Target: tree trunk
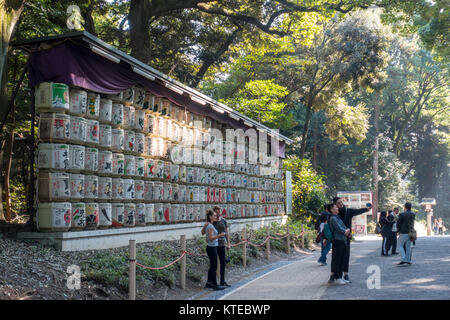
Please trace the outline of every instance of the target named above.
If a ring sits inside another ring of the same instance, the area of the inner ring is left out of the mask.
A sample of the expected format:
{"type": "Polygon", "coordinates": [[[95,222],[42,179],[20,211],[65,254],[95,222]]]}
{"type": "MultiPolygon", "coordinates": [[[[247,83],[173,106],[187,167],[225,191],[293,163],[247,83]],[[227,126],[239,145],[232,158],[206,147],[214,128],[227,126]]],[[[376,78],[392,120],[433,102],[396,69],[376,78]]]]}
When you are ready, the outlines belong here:
{"type": "MultiPolygon", "coordinates": [[[[3,184],[1,180],[0,181],[0,221],[4,221],[5,219],[4,211],[3,206],[3,184]]],[[[0,172],[3,172],[3,168],[4,160],[3,162],[4,156],[4,149],[5,139],[2,139],[0,145],[0,172]]]]}
{"type": "Polygon", "coordinates": [[[377,222],[378,204],[378,196],[379,192],[378,187],[378,160],[379,138],[379,128],[378,124],[379,118],[379,106],[377,103],[375,106],[374,124],[375,128],[375,139],[374,143],[373,162],[373,196],[372,203],[373,201],[372,212],[372,217],[373,221],[377,222]]]}
{"type": "Polygon", "coordinates": [[[130,32],[130,37],[131,55],[135,58],[143,62],[148,64],[151,59],[150,51],[151,45],[150,46],[149,27],[149,21],[151,16],[150,1],[146,0],[132,0],[130,4],[129,18],[130,32]]]}
{"type": "Polygon", "coordinates": [[[316,120],[314,124],[313,135],[314,142],[313,151],[313,161],[312,165],[314,169],[317,169],[317,162],[318,144],[318,123],[316,120]]]}
{"type": "Polygon", "coordinates": [[[12,152],[14,140],[14,129],[11,129],[11,133],[9,135],[8,140],[8,149],[6,155],[7,156],[6,161],[6,165],[4,177],[5,200],[6,208],[6,221],[11,221],[12,217],[11,203],[10,192],[10,173],[12,162],[12,152]]]}
{"type": "Polygon", "coordinates": [[[307,138],[308,134],[309,126],[312,114],[312,108],[310,104],[308,104],[308,105],[306,108],[306,115],[303,133],[302,136],[301,147],[300,154],[300,158],[303,159],[305,155],[306,149],[307,138]]]}

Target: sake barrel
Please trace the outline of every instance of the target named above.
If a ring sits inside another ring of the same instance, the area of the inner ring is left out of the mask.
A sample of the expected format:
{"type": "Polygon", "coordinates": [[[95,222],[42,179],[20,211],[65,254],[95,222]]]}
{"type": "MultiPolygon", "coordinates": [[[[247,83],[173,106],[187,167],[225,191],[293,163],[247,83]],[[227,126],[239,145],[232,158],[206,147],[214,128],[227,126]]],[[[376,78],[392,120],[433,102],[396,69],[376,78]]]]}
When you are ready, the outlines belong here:
{"type": "Polygon", "coordinates": [[[142,109],[136,109],[135,111],[135,115],[134,128],[136,131],[144,133],[148,133],[148,131],[146,131],[148,128],[148,119],[146,111],[142,109]]]}
{"type": "Polygon", "coordinates": [[[174,182],[178,182],[179,180],[179,165],[171,163],[170,166],[170,171],[171,181],[174,182]]]}
{"type": "Polygon", "coordinates": [[[79,172],[84,169],[85,165],[85,148],[84,146],[74,145],[69,145],[69,166],[68,170],[72,172],[79,172]]]}
{"type": "Polygon", "coordinates": [[[135,123],[135,108],[131,106],[124,106],[123,126],[126,129],[134,129],[135,123]]]}
{"type": "Polygon", "coordinates": [[[124,199],[124,182],[122,178],[112,178],[112,200],[116,200],[120,201],[124,199]]]}
{"type": "Polygon", "coordinates": [[[185,221],[187,220],[186,213],[186,205],[184,204],[179,204],[179,208],[178,219],[180,221],[185,221]]]}
{"type": "Polygon", "coordinates": [[[233,201],[232,196],[232,189],[230,188],[226,188],[226,200],[228,203],[233,201]]]}
{"type": "Polygon", "coordinates": [[[136,167],[135,158],[133,155],[125,155],[124,158],[124,175],[130,177],[135,175],[135,171],[136,167]]]}
{"type": "Polygon", "coordinates": [[[102,229],[106,229],[112,226],[112,204],[110,203],[100,203],[98,204],[99,208],[99,228],[102,229]]]}
{"type": "Polygon", "coordinates": [[[107,175],[112,174],[113,153],[111,151],[101,150],[98,153],[98,173],[107,175]]]}
{"type": "Polygon", "coordinates": [[[153,138],[149,136],[145,136],[144,141],[144,155],[149,156],[151,155],[152,149],[152,140],[153,138]]]}
{"type": "Polygon", "coordinates": [[[187,194],[187,190],[185,185],[179,185],[179,201],[182,202],[186,202],[188,201],[187,194]]]}
{"type": "Polygon", "coordinates": [[[161,203],[155,203],[154,206],[154,210],[155,222],[163,222],[164,220],[164,211],[163,204],[161,203]]]}
{"type": "Polygon", "coordinates": [[[178,202],[180,201],[179,186],[178,184],[172,184],[172,199],[174,202],[178,202]]]}
{"type": "Polygon", "coordinates": [[[167,121],[166,119],[162,117],[158,117],[158,135],[162,137],[166,137],[167,135],[167,121]]]}
{"type": "Polygon", "coordinates": [[[118,126],[122,126],[123,125],[124,117],[124,108],[123,104],[119,103],[113,103],[112,106],[112,119],[111,123],[114,125],[118,126]]]}
{"type": "Polygon", "coordinates": [[[153,200],[156,201],[163,201],[164,199],[164,186],[162,182],[154,182],[153,187],[153,200]]]}
{"type": "Polygon", "coordinates": [[[119,153],[113,153],[112,160],[112,174],[115,175],[120,175],[118,176],[124,175],[125,165],[125,158],[123,154],[119,153]]]}
{"type": "Polygon", "coordinates": [[[86,114],[87,110],[87,92],[83,90],[76,89],[70,88],[69,91],[69,112],[74,115],[78,115],[82,116],[86,114]]]}
{"type": "Polygon", "coordinates": [[[213,196],[214,188],[209,186],[207,187],[206,188],[207,197],[206,202],[211,203],[213,202],[213,196]]]}
{"type": "Polygon", "coordinates": [[[85,193],[84,198],[87,199],[97,199],[98,197],[98,176],[92,175],[85,175],[85,193]]]}
{"type": "Polygon", "coordinates": [[[98,198],[102,200],[110,200],[112,195],[112,178],[110,177],[104,177],[102,176],[98,178],[98,198]]]}
{"type": "Polygon", "coordinates": [[[153,193],[154,186],[154,182],[150,181],[144,181],[144,200],[147,201],[152,201],[154,200],[153,193]]]}
{"type": "Polygon", "coordinates": [[[152,114],[148,113],[146,114],[147,120],[147,127],[144,128],[144,131],[149,134],[157,134],[158,130],[157,122],[157,118],[152,114]]]}
{"type": "Polygon", "coordinates": [[[200,221],[201,213],[201,205],[197,204],[193,205],[193,220],[196,221],[200,221]]]}
{"type": "Polygon", "coordinates": [[[144,88],[137,86],[134,89],[134,95],[133,104],[140,108],[142,108],[143,107],[146,95],[146,91],[145,88],[144,88]]]}
{"type": "Polygon", "coordinates": [[[171,167],[171,163],[169,162],[164,162],[164,166],[163,179],[167,181],[171,181],[171,173],[170,171],[171,167]]]}
{"type": "Polygon", "coordinates": [[[103,123],[111,123],[112,119],[112,100],[110,99],[100,99],[99,117],[99,121],[103,123]]]}
{"type": "Polygon", "coordinates": [[[156,160],[150,159],[145,159],[144,176],[147,178],[156,178],[156,170],[155,172],[156,166],[156,160]]]}
{"type": "Polygon", "coordinates": [[[175,142],[178,142],[180,137],[180,128],[178,124],[176,122],[172,122],[172,129],[171,140],[175,142]]]}
{"type": "Polygon", "coordinates": [[[42,113],[39,118],[39,139],[43,140],[59,142],[63,142],[64,143],[68,141],[70,137],[70,116],[65,114],[57,113],[42,113]]]}
{"type": "Polygon", "coordinates": [[[69,169],[70,165],[69,144],[61,144],[41,143],[38,147],[38,163],[37,167],[40,169],[54,169],[65,170],[69,169]]]}
{"type": "Polygon", "coordinates": [[[82,202],[75,202],[77,203],[72,203],[72,208],[71,229],[75,230],[79,230],[85,228],[86,226],[86,204],[82,202]]]}
{"type": "Polygon", "coordinates": [[[206,214],[207,210],[211,209],[209,208],[211,207],[205,204],[201,204],[200,206],[199,215],[199,220],[201,221],[205,221],[206,219],[206,214]]]}
{"type": "Polygon", "coordinates": [[[35,91],[35,106],[38,113],[47,111],[48,112],[62,112],[69,111],[69,88],[66,84],[50,82],[41,82],[37,87],[35,91]]]}
{"type": "Polygon", "coordinates": [[[112,226],[115,227],[123,227],[124,223],[124,214],[125,208],[123,203],[112,203],[112,226]]]}
{"type": "Polygon", "coordinates": [[[124,151],[127,152],[131,153],[134,152],[135,138],[135,132],[131,130],[126,130],[124,134],[124,151]]]}
{"type": "Polygon", "coordinates": [[[124,148],[125,139],[124,136],[124,130],[122,129],[112,129],[111,134],[112,132],[112,140],[111,147],[113,151],[119,152],[123,152],[124,148]]]}
{"type": "Polygon", "coordinates": [[[166,119],[166,137],[171,140],[172,140],[173,136],[173,131],[172,120],[170,119],[166,119]]]}
{"type": "Polygon", "coordinates": [[[172,184],[170,183],[164,183],[163,186],[164,189],[163,194],[163,200],[166,201],[172,201],[172,193],[173,189],[172,188],[172,184]]]}
{"type": "Polygon", "coordinates": [[[146,224],[148,225],[155,222],[154,208],[154,204],[152,203],[146,203],[145,206],[146,224]]]}
{"type": "Polygon", "coordinates": [[[121,92],[117,92],[119,93],[111,94],[107,94],[106,96],[107,98],[112,100],[114,101],[121,102],[123,99],[123,93],[121,92]]]}
{"type": "Polygon", "coordinates": [[[163,204],[163,208],[164,222],[166,223],[170,223],[172,218],[172,205],[169,203],[165,203],[163,204]]]}
{"type": "Polygon", "coordinates": [[[194,196],[195,190],[194,192],[195,188],[193,185],[189,185],[186,187],[187,197],[187,201],[189,202],[193,202],[194,200],[194,196]]]}
{"type": "Polygon", "coordinates": [[[134,152],[137,154],[144,154],[145,136],[143,133],[135,133],[135,139],[134,152]]]}
{"type": "Polygon", "coordinates": [[[134,99],[134,91],[135,93],[134,87],[130,87],[130,88],[124,90],[123,93],[123,102],[130,104],[133,103],[134,99]]]}
{"type": "Polygon", "coordinates": [[[111,148],[112,146],[112,129],[111,125],[105,124],[100,124],[99,127],[99,146],[105,148],[111,148]]]}
{"type": "Polygon", "coordinates": [[[203,184],[208,184],[207,170],[204,168],[199,168],[198,175],[199,173],[198,182],[198,183],[203,184]]]}
{"type": "Polygon", "coordinates": [[[207,200],[207,187],[203,186],[200,186],[199,189],[199,201],[202,202],[206,202],[207,200]]]}
{"type": "Polygon", "coordinates": [[[135,190],[134,179],[123,179],[124,185],[124,200],[128,200],[130,201],[135,200],[135,190]]]}
{"type": "Polygon", "coordinates": [[[68,202],[42,202],[38,204],[37,219],[37,227],[39,231],[47,232],[50,231],[68,231],[71,226],[71,220],[72,216],[71,211],[72,205],[68,202]]]}
{"type": "Polygon", "coordinates": [[[174,223],[179,221],[179,217],[180,205],[176,204],[171,204],[171,208],[172,212],[171,213],[170,222],[174,223]]]}
{"type": "Polygon", "coordinates": [[[189,221],[193,221],[194,219],[195,214],[194,213],[194,205],[190,204],[187,204],[186,207],[186,220],[189,221]]]}
{"type": "Polygon", "coordinates": [[[86,116],[88,118],[94,119],[98,119],[99,117],[100,103],[100,95],[92,92],[88,92],[87,97],[87,101],[88,101],[87,105],[87,109],[86,116]]]}
{"type": "Polygon", "coordinates": [[[146,224],[146,217],[145,204],[143,203],[136,203],[135,206],[135,225],[138,226],[145,226],[146,224]]]}
{"type": "Polygon", "coordinates": [[[135,161],[136,165],[135,174],[136,177],[144,177],[145,175],[144,169],[145,167],[145,158],[141,157],[137,156],[139,157],[135,157],[135,161]]]}
{"type": "Polygon", "coordinates": [[[164,171],[165,165],[164,161],[160,160],[157,160],[156,163],[156,178],[159,179],[164,179],[164,171]]]}
{"type": "Polygon", "coordinates": [[[220,201],[221,203],[225,203],[227,202],[226,199],[226,189],[224,188],[220,188],[219,191],[219,195],[220,201]]]}
{"type": "Polygon", "coordinates": [[[193,178],[192,182],[195,183],[200,183],[200,168],[198,167],[192,167],[192,178],[193,178]]]}
{"type": "Polygon", "coordinates": [[[194,168],[192,167],[186,167],[186,182],[189,183],[194,183],[195,179],[194,174],[194,168]]]}
{"type": "Polygon", "coordinates": [[[73,200],[79,199],[83,199],[84,197],[85,191],[84,193],[85,187],[85,175],[81,174],[71,174],[73,173],[69,174],[69,178],[70,198],[73,200]]]}
{"type": "Polygon", "coordinates": [[[43,202],[48,201],[48,202],[55,201],[68,200],[70,197],[69,174],[65,173],[39,172],[38,179],[38,199],[43,202]]]}
{"type": "Polygon", "coordinates": [[[183,183],[186,183],[187,181],[187,169],[185,165],[180,165],[179,168],[179,181],[183,183]]]}
{"type": "Polygon", "coordinates": [[[144,180],[135,180],[135,199],[138,200],[144,200],[145,184],[144,180]]]}
{"type": "Polygon", "coordinates": [[[87,120],[81,117],[73,116],[71,116],[70,120],[69,141],[75,143],[83,143],[86,141],[87,127],[87,120]]]}
{"type": "Polygon", "coordinates": [[[86,145],[97,146],[99,143],[99,121],[95,120],[92,120],[88,119],[87,122],[86,141],[86,145]]]}
{"type": "Polygon", "coordinates": [[[95,148],[86,147],[85,150],[85,164],[84,171],[88,173],[97,173],[98,169],[98,162],[99,164],[98,157],[98,150],[99,149],[95,148]]]}

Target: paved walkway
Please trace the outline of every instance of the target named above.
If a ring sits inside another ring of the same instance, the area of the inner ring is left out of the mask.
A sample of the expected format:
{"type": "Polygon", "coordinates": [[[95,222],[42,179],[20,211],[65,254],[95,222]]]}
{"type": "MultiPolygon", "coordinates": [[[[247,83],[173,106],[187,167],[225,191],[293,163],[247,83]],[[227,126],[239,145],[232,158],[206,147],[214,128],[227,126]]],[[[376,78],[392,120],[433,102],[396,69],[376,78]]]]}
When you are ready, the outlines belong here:
{"type": "Polygon", "coordinates": [[[375,237],[357,238],[357,241],[352,243],[350,274],[352,283],[342,286],[328,285],[327,281],[329,277],[331,258],[331,252],[328,256],[328,267],[320,267],[317,262],[319,252],[296,262],[282,265],[245,283],[236,284],[221,295],[215,294],[213,299],[234,300],[304,300],[319,299],[323,300],[364,299],[431,299],[435,300],[450,299],[450,236],[436,237],[421,237],[416,242],[416,246],[413,250],[413,264],[405,267],[395,265],[400,261],[399,255],[387,257],[381,257],[381,238],[375,237]],[[374,275],[367,272],[369,266],[375,266],[380,272],[380,289],[368,289],[368,278],[374,275]]]}

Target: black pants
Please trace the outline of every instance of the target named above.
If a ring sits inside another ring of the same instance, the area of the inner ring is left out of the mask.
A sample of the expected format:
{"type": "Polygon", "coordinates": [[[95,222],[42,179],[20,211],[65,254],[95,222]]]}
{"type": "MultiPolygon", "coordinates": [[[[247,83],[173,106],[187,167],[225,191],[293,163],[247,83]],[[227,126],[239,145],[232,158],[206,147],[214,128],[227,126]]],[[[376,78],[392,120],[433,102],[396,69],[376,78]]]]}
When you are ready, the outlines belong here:
{"type": "Polygon", "coordinates": [[[391,248],[392,241],[392,237],[390,233],[387,235],[383,235],[382,248],[381,247],[382,253],[381,251],[382,255],[388,255],[391,248]]]}
{"type": "Polygon", "coordinates": [[[333,273],[334,278],[337,279],[342,278],[343,273],[345,268],[347,252],[348,250],[347,240],[333,240],[332,245],[332,255],[331,270],[333,273]]]}
{"type": "Polygon", "coordinates": [[[217,247],[215,247],[207,246],[207,247],[206,251],[210,261],[210,267],[208,271],[208,278],[207,282],[213,285],[217,285],[217,280],[216,276],[217,268],[217,259],[218,255],[217,251],[217,247]]]}
{"type": "Polygon", "coordinates": [[[224,246],[218,246],[217,249],[217,253],[219,258],[220,266],[220,283],[221,285],[224,284],[225,280],[225,269],[226,261],[225,263],[226,257],[226,247],[224,246]]]}
{"type": "Polygon", "coordinates": [[[346,248],[344,256],[344,263],[343,272],[348,273],[349,269],[350,251],[350,244],[351,242],[349,238],[346,242],[346,248]]]}
{"type": "Polygon", "coordinates": [[[396,252],[397,250],[397,232],[391,232],[391,239],[392,249],[392,253],[396,252]]]}

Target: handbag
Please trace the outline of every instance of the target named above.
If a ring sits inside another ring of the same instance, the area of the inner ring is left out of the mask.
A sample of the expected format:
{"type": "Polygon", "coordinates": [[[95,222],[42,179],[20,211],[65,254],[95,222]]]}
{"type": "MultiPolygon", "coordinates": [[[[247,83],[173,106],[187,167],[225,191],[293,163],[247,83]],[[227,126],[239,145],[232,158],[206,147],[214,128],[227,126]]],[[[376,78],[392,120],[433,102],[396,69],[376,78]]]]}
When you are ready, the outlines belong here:
{"type": "Polygon", "coordinates": [[[316,243],[320,243],[321,239],[322,241],[323,236],[323,232],[319,232],[316,237],[315,241],[316,243]]]}
{"type": "Polygon", "coordinates": [[[417,239],[417,233],[415,229],[412,229],[408,234],[410,241],[416,241],[417,239]]]}
{"type": "Polygon", "coordinates": [[[382,229],[380,224],[378,223],[377,222],[375,229],[375,234],[380,234],[381,233],[381,229],[382,229]]]}

